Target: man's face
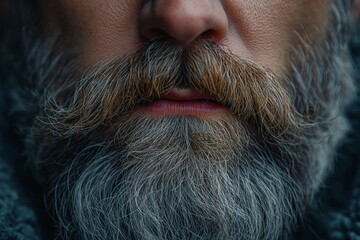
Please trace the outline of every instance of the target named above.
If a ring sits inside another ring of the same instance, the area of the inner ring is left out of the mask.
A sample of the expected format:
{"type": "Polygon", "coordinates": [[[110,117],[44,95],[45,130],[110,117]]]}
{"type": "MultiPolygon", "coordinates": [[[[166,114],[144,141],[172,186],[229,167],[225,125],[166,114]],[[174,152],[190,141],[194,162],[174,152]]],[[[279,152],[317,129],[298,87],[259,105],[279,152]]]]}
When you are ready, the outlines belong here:
{"type": "Polygon", "coordinates": [[[241,58],[253,61],[266,67],[278,74],[282,73],[288,65],[288,58],[294,43],[300,44],[299,36],[304,40],[319,41],[319,31],[323,30],[329,17],[331,0],[315,0],[293,1],[279,0],[263,1],[257,0],[253,1],[241,0],[209,1],[173,0],[169,1],[113,0],[100,1],[88,0],[78,0],[48,1],[40,0],[44,14],[52,31],[63,31],[69,41],[69,46],[80,52],[80,59],[83,66],[93,65],[99,61],[117,58],[133,53],[150,40],[157,38],[164,38],[183,47],[189,46],[195,40],[200,38],[211,39],[241,58]]]}
{"type": "Polygon", "coordinates": [[[345,39],[340,34],[348,18],[341,1],[313,0],[267,0],[212,0],[117,0],[73,0],[51,1],[40,0],[36,3],[42,14],[42,23],[46,30],[28,40],[33,46],[25,55],[28,67],[36,77],[36,90],[40,93],[36,101],[40,109],[33,120],[32,145],[34,163],[48,187],[53,209],[62,235],[69,238],[98,239],[274,239],[283,238],[292,232],[296,221],[327,173],[335,147],[348,126],[342,112],[352,95],[351,66],[345,39]]]}

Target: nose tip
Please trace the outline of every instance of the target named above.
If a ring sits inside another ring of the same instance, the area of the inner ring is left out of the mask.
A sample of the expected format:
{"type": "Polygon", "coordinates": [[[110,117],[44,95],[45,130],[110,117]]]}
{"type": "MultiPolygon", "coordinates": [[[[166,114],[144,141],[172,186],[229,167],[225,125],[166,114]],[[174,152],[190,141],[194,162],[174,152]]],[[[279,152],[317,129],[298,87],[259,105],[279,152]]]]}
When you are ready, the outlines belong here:
{"type": "Polygon", "coordinates": [[[144,6],[140,14],[140,32],[144,38],[151,40],[157,38],[169,38],[181,45],[186,45],[198,38],[207,38],[217,42],[221,41],[226,35],[228,27],[228,23],[227,16],[220,2],[216,0],[149,0],[144,6]]]}

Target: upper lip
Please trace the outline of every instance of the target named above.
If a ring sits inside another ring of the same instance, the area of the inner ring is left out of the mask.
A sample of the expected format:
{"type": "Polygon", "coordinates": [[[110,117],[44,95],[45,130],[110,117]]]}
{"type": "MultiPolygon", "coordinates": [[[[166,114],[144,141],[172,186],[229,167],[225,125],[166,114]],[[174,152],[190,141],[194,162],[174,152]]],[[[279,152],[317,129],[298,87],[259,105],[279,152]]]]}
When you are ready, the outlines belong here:
{"type": "Polygon", "coordinates": [[[161,100],[162,99],[180,101],[185,101],[204,100],[209,100],[214,101],[214,96],[213,98],[210,94],[202,93],[197,92],[189,88],[173,88],[168,92],[160,95],[161,100]]]}

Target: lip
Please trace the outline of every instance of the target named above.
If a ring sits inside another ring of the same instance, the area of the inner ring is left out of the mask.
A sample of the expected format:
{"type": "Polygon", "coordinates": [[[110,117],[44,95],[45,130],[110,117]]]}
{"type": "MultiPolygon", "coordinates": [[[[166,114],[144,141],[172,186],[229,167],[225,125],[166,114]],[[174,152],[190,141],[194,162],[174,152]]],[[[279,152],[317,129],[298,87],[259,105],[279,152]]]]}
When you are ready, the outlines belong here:
{"type": "Polygon", "coordinates": [[[140,107],[140,110],[150,114],[161,115],[189,115],[193,116],[218,114],[227,110],[226,106],[215,101],[213,97],[209,94],[201,93],[196,92],[191,89],[187,88],[178,89],[172,89],[168,92],[160,95],[160,98],[150,103],[145,104],[140,107]]]}
{"type": "Polygon", "coordinates": [[[178,88],[174,89],[171,89],[168,93],[162,94],[160,95],[160,99],[175,100],[180,101],[184,101],[201,100],[214,101],[214,99],[210,94],[200,93],[196,92],[189,88],[178,88]]]}

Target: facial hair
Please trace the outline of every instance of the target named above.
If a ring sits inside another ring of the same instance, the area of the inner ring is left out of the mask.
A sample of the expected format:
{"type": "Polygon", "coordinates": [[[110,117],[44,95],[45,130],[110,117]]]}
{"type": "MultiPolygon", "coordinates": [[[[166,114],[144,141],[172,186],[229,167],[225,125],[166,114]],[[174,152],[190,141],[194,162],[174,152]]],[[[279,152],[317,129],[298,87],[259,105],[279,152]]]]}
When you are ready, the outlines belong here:
{"type": "Polygon", "coordinates": [[[210,41],[198,41],[185,51],[166,42],[156,41],[145,46],[136,53],[126,58],[98,64],[77,79],[73,69],[74,62],[67,60],[72,57],[53,55],[55,46],[44,48],[28,58],[40,60],[35,69],[39,70],[40,62],[50,65],[37,81],[41,110],[37,112],[31,135],[32,158],[38,172],[49,188],[50,205],[59,226],[59,238],[66,239],[276,239],[283,238],[292,231],[297,217],[320,184],[329,168],[334,147],[345,132],[346,122],[342,114],[343,107],[351,98],[352,78],[348,76],[338,77],[350,68],[338,59],[344,59],[343,42],[334,36],[327,41],[332,57],[328,56],[324,45],[298,48],[294,54],[293,65],[288,76],[280,78],[257,64],[240,59],[210,41]],[[221,116],[212,117],[174,116],[156,117],[137,112],[137,107],[154,100],[174,87],[187,87],[212,95],[216,101],[228,107],[229,112],[221,116]],[[308,54],[315,55],[315,60],[309,61],[308,54]]]}
{"type": "Polygon", "coordinates": [[[55,211],[61,222],[78,230],[67,229],[61,235],[72,239],[75,233],[85,239],[245,239],[268,239],[286,232],[289,225],[294,222],[295,211],[301,207],[301,202],[296,202],[304,197],[295,178],[301,175],[301,169],[293,169],[294,160],[288,152],[294,153],[290,148],[301,143],[299,115],[292,107],[290,99],[280,81],[272,74],[256,64],[239,59],[209,41],[200,41],[184,51],[166,42],[155,41],[124,60],[100,64],[84,74],[72,93],[57,92],[49,98],[44,110],[38,116],[33,131],[34,139],[41,137],[35,151],[38,156],[36,163],[43,176],[48,176],[54,187],[55,211]],[[139,111],[137,107],[157,99],[161,94],[175,88],[184,86],[215,96],[214,100],[227,106],[229,111],[218,116],[205,117],[197,116],[152,116],[139,111]]]}

